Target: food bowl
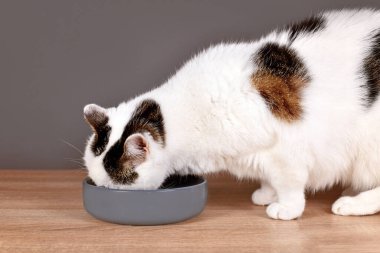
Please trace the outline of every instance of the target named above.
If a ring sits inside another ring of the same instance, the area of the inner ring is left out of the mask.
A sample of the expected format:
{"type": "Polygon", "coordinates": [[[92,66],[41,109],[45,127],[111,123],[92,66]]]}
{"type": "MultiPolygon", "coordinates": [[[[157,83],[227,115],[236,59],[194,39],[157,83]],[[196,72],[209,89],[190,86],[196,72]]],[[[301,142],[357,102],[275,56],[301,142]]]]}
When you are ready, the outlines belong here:
{"type": "Polygon", "coordinates": [[[175,175],[168,178],[158,190],[121,190],[95,186],[90,178],[85,178],[83,182],[83,203],[86,211],[96,218],[104,221],[121,224],[138,225],[159,225],[180,222],[193,217],[201,213],[205,206],[207,201],[207,181],[201,177],[195,176],[181,176],[175,175]]]}

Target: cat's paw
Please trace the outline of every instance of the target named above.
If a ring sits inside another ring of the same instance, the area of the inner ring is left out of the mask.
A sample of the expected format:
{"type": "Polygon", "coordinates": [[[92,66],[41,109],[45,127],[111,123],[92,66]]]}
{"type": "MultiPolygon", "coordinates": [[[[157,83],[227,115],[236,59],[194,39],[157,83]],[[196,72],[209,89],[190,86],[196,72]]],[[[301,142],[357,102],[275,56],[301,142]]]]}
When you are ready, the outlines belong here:
{"type": "Polygon", "coordinates": [[[271,204],[267,207],[266,212],[269,217],[274,219],[289,220],[295,219],[301,216],[303,212],[304,208],[302,206],[302,208],[295,206],[287,206],[276,202],[271,204]]]}
{"type": "Polygon", "coordinates": [[[332,211],[334,214],[346,216],[344,215],[352,215],[355,203],[354,198],[348,196],[344,196],[335,201],[333,205],[332,206],[332,211]]]}
{"type": "Polygon", "coordinates": [[[333,203],[332,208],[332,212],[337,215],[347,216],[350,215],[358,215],[356,216],[364,215],[368,215],[373,214],[379,211],[379,207],[376,201],[374,201],[368,200],[362,197],[358,196],[352,197],[346,196],[340,198],[333,203]]]}
{"type": "Polygon", "coordinates": [[[253,192],[253,193],[251,197],[252,201],[255,205],[268,205],[276,201],[277,198],[275,193],[273,189],[267,188],[260,188],[253,192]]]}

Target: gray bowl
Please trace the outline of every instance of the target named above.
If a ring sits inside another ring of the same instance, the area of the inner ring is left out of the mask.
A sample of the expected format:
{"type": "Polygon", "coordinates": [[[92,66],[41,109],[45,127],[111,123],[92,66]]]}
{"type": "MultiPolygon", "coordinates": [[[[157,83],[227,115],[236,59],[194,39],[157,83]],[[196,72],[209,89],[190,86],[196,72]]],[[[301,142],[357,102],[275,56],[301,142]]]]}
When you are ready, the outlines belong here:
{"type": "Polygon", "coordinates": [[[86,211],[98,219],[113,223],[135,225],[159,225],[173,223],[183,221],[193,217],[201,213],[204,208],[207,201],[207,181],[201,177],[191,176],[179,176],[175,175],[168,178],[160,189],[156,190],[118,190],[95,186],[89,177],[83,180],[83,203],[86,211]]]}

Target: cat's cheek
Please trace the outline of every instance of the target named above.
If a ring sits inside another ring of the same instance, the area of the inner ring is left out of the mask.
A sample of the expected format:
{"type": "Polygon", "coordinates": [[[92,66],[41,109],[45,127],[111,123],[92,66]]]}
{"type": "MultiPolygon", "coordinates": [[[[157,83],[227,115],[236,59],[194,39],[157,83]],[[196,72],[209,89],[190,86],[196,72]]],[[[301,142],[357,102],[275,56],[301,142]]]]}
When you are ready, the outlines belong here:
{"type": "Polygon", "coordinates": [[[93,169],[89,169],[88,175],[95,184],[97,186],[107,186],[111,184],[111,180],[110,180],[108,175],[103,168],[91,168],[93,169]]]}
{"type": "Polygon", "coordinates": [[[112,182],[109,176],[105,170],[103,165],[103,161],[101,156],[97,157],[94,156],[92,152],[88,149],[86,149],[83,159],[85,163],[85,166],[88,172],[88,175],[97,186],[107,186],[112,184],[112,182]]]}
{"type": "Polygon", "coordinates": [[[133,184],[133,188],[137,189],[152,190],[158,189],[161,185],[164,182],[166,173],[158,167],[154,167],[151,163],[146,163],[141,165],[136,168],[136,173],[139,175],[133,184]]]}

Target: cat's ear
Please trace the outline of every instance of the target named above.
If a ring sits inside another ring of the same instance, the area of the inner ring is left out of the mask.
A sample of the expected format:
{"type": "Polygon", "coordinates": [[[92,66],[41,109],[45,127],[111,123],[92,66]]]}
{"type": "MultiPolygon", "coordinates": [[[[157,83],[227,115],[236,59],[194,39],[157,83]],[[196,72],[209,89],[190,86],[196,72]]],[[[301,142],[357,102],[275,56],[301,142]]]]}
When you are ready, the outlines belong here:
{"type": "Polygon", "coordinates": [[[149,147],[147,139],[141,134],[139,133],[135,133],[137,134],[133,134],[127,138],[124,144],[124,150],[127,155],[131,157],[136,157],[145,159],[147,155],[149,152],[149,147]]]}
{"type": "Polygon", "coordinates": [[[105,126],[108,122],[108,118],[106,109],[102,107],[95,104],[89,104],[84,107],[84,117],[85,119],[94,131],[94,132],[98,132],[98,130],[105,126]]]}

